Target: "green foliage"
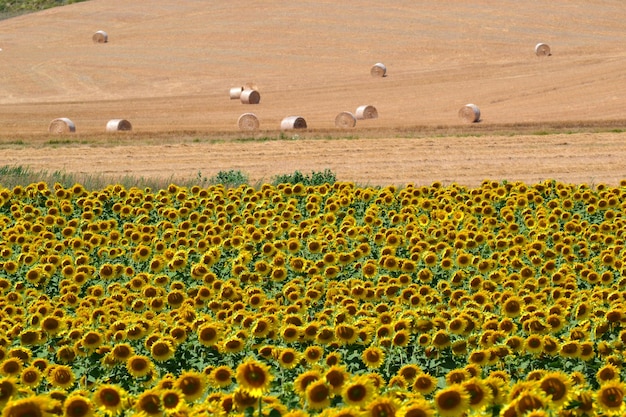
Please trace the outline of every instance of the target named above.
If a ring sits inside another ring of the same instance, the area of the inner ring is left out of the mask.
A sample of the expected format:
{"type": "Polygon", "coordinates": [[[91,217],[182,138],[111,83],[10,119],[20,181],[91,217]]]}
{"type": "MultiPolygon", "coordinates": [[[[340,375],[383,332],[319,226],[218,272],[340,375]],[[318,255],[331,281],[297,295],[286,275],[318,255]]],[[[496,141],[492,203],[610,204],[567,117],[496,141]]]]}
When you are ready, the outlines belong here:
{"type": "Polygon", "coordinates": [[[247,184],[249,180],[248,176],[242,172],[238,170],[231,170],[227,171],[222,171],[218,172],[215,176],[209,179],[209,183],[214,184],[223,184],[227,188],[234,188],[240,185],[247,184]]]}
{"type": "Polygon", "coordinates": [[[0,13],[24,13],[37,11],[59,6],[80,2],[86,0],[26,0],[20,1],[0,0],[0,13]]]}
{"type": "Polygon", "coordinates": [[[329,169],[327,169],[322,172],[314,171],[309,175],[302,174],[300,171],[296,171],[292,174],[288,174],[278,175],[274,177],[272,183],[275,185],[283,183],[295,184],[300,183],[307,186],[315,186],[325,184],[325,183],[332,184],[336,182],[336,175],[329,169]]]}

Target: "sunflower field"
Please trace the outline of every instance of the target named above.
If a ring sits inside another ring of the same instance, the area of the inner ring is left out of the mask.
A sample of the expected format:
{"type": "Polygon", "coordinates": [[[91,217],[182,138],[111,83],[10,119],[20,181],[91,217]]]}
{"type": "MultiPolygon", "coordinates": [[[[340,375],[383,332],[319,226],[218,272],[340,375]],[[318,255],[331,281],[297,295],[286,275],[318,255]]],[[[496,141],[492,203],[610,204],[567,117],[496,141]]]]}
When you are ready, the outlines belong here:
{"type": "Polygon", "coordinates": [[[206,187],[170,185],[160,191],[112,185],[97,190],[42,182],[0,189],[0,403],[3,417],[88,416],[333,416],[340,417],[571,416],[623,416],[626,412],[625,354],[626,344],[626,179],[617,186],[549,182],[531,183],[485,181],[477,188],[452,185],[366,187],[343,181],[313,185],[298,183],[206,187]]]}

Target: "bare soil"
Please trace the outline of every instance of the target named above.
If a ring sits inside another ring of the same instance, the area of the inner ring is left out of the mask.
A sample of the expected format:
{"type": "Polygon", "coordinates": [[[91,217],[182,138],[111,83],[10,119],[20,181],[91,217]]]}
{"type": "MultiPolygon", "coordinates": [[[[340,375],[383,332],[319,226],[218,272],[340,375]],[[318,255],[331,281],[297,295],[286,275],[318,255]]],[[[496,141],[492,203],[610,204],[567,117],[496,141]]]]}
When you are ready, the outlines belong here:
{"type": "Polygon", "coordinates": [[[208,176],[230,169],[245,171],[253,182],[266,181],[276,174],[332,170],[339,179],[373,185],[444,182],[475,186],[485,179],[533,182],[547,179],[574,182],[617,184],[626,177],[626,22],[626,4],[619,0],[574,0],[565,5],[534,0],[516,3],[487,0],[469,3],[359,0],[343,4],[332,1],[283,2],[234,0],[209,6],[203,1],[152,0],[149,4],[117,0],[94,0],[0,21],[0,164],[82,173],[170,178],[208,176]],[[358,120],[355,128],[342,130],[334,127],[335,115],[367,103],[378,108],[378,119],[358,120]],[[249,106],[229,97],[229,88],[253,83],[261,94],[261,103],[249,106]],[[68,116],[76,125],[77,133],[55,136],[46,132],[51,119],[68,116]],[[480,123],[463,125],[457,115],[461,106],[474,102],[482,110],[480,123]],[[260,119],[260,132],[241,132],[236,124],[239,115],[251,111],[260,119]],[[125,118],[134,125],[131,133],[103,134],[108,119],[125,118]],[[308,129],[279,131],[282,118],[295,115],[306,118],[308,129]],[[369,68],[379,61],[387,65],[387,77],[371,77],[369,68]],[[533,51],[538,42],[550,44],[552,56],[538,57],[533,51]],[[95,44],[90,37],[99,29],[110,35],[107,44],[95,44]]]}

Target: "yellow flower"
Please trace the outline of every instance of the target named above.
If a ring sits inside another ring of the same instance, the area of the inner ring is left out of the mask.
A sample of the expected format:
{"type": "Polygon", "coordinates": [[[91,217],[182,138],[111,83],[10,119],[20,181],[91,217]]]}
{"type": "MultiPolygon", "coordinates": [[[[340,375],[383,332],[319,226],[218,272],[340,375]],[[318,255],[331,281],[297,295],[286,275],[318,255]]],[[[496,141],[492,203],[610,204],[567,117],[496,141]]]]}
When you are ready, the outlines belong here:
{"type": "Polygon", "coordinates": [[[207,382],[204,374],[196,371],[183,371],[183,373],[177,378],[174,386],[182,392],[188,402],[192,402],[202,397],[205,393],[207,382]]]}
{"type": "Polygon", "coordinates": [[[117,414],[125,408],[127,395],[123,388],[112,384],[104,384],[99,386],[93,394],[93,400],[96,405],[105,411],[113,415],[117,414]]]}
{"type": "Polygon", "coordinates": [[[72,393],[67,397],[63,403],[63,411],[65,417],[90,417],[94,416],[95,408],[93,402],[87,397],[80,393],[72,393]]]}
{"type": "Polygon", "coordinates": [[[134,404],[134,407],[138,412],[148,416],[163,416],[163,410],[161,404],[161,398],[158,393],[152,390],[147,390],[138,395],[134,404]]]}
{"type": "Polygon", "coordinates": [[[374,396],[376,391],[375,390],[374,381],[365,375],[361,376],[358,376],[345,384],[342,393],[342,397],[345,404],[356,406],[365,406],[374,396]]]}
{"type": "Polygon", "coordinates": [[[383,365],[385,359],[385,355],[384,351],[380,348],[376,346],[371,346],[363,351],[362,356],[362,360],[366,367],[370,369],[376,369],[383,365]]]}
{"type": "Polygon", "coordinates": [[[236,377],[238,384],[252,396],[259,397],[268,392],[274,376],[270,372],[269,367],[265,364],[252,359],[248,359],[239,365],[236,372],[236,377]]]}
{"type": "Polygon", "coordinates": [[[75,380],[75,376],[72,370],[73,369],[66,365],[55,365],[48,371],[47,378],[50,384],[54,387],[58,387],[64,389],[68,389],[74,384],[75,380]]]}
{"type": "Polygon", "coordinates": [[[554,371],[544,374],[540,381],[540,387],[550,398],[553,403],[558,407],[565,405],[571,398],[573,394],[572,389],[572,382],[568,375],[560,371],[554,371]]]}
{"type": "Polygon", "coordinates": [[[29,416],[46,417],[53,417],[54,415],[48,410],[51,410],[53,406],[53,401],[42,395],[38,395],[11,401],[6,405],[2,412],[2,417],[25,417],[29,416]]]}
{"type": "Polygon", "coordinates": [[[462,385],[470,396],[470,400],[469,405],[471,409],[475,410],[479,410],[490,405],[492,401],[493,396],[493,392],[486,383],[482,380],[474,377],[466,381],[462,382],[462,385]]]}
{"type": "Polygon", "coordinates": [[[154,365],[148,357],[144,355],[132,355],[126,362],[126,367],[128,371],[133,377],[137,378],[145,376],[151,373],[151,372],[154,367],[154,365]]]}
{"type": "Polygon", "coordinates": [[[626,384],[619,381],[609,381],[600,386],[595,395],[595,403],[599,409],[613,416],[620,416],[624,415],[625,408],[624,397],[626,393],[626,384]]]}
{"type": "Polygon", "coordinates": [[[442,389],[435,394],[434,401],[435,406],[442,417],[456,417],[462,415],[469,410],[470,400],[470,396],[464,387],[458,384],[454,384],[450,386],[442,389]]]}
{"type": "Polygon", "coordinates": [[[226,365],[222,365],[215,368],[210,371],[209,376],[209,384],[214,387],[223,388],[227,387],[231,385],[234,377],[234,372],[231,367],[226,365]]]}
{"type": "Polygon", "coordinates": [[[323,379],[319,379],[310,383],[306,388],[306,402],[309,408],[316,410],[327,409],[330,405],[331,388],[323,379]]]}
{"type": "Polygon", "coordinates": [[[299,374],[294,381],[294,390],[298,395],[303,396],[306,394],[306,390],[309,385],[313,382],[322,379],[322,375],[320,371],[316,369],[314,369],[299,374]]]}

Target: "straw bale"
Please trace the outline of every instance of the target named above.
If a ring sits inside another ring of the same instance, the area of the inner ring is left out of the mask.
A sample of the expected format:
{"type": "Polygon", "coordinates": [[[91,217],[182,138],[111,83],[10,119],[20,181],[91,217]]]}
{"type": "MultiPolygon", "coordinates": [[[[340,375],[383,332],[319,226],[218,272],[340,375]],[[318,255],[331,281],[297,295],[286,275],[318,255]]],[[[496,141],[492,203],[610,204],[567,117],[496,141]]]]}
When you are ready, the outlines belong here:
{"type": "Polygon", "coordinates": [[[474,123],[479,121],[481,113],[479,107],[474,104],[467,104],[460,109],[458,113],[459,118],[468,123],[474,123]]]}
{"type": "Polygon", "coordinates": [[[107,122],[106,129],[107,132],[130,131],[132,130],[132,125],[128,120],[124,119],[112,119],[107,122]]]}
{"type": "Polygon", "coordinates": [[[67,118],[58,118],[51,121],[49,125],[49,133],[54,134],[60,134],[71,133],[75,132],[76,128],[74,122],[67,118]]]}
{"type": "Polygon", "coordinates": [[[386,75],[386,70],[387,72],[386,66],[382,63],[376,63],[376,64],[372,66],[370,72],[372,76],[377,77],[385,77],[386,75]]]}
{"type": "Polygon", "coordinates": [[[250,89],[245,89],[241,92],[240,99],[243,104],[258,104],[260,101],[260,94],[258,91],[250,89]]]}
{"type": "Polygon", "coordinates": [[[93,34],[92,39],[94,43],[104,43],[108,42],[108,35],[105,31],[99,30],[93,34]]]}
{"type": "Polygon", "coordinates": [[[550,46],[544,43],[538,43],[535,47],[535,52],[537,56],[550,56],[551,54],[550,46]]]}
{"type": "Polygon", "coordinates": [[[300,129],[307,129],[307,124],[304,118],[299,116],[288,116],[281,121],[281,130],[300,129]]]}
{"type": "Polygon", "coordinates": [[[230,93],[229,91],[230,99],[240,99],[241,94],[244,90],[244,89],[243,85],[242,87],[234,87],[230,88],[230,93]]]}
{"type": "Polygon", "coordinates": [[[364,119],[374,119],[378,118],[378,114],[377,110],[374,106],[370,105],[362,105],[357,108],[355,114],[357,119],[361,120],[364,119]]]}
{"type": "Polygon", "coordinates": [[[252,113],[244,113],[239,117],[238,122],[238,126],[240,130],[247,131],[254,131],[259,129],[260,124],[258,119],[256,115],[252,113]]]}
{"type": "Polygon", "coordinates": [[[352,128],[356,126],[356,118],[351,112],[343,111],[345,112],[341,112],[336,116],[335,121],[335,126],[339,128],[352,128]]]}

